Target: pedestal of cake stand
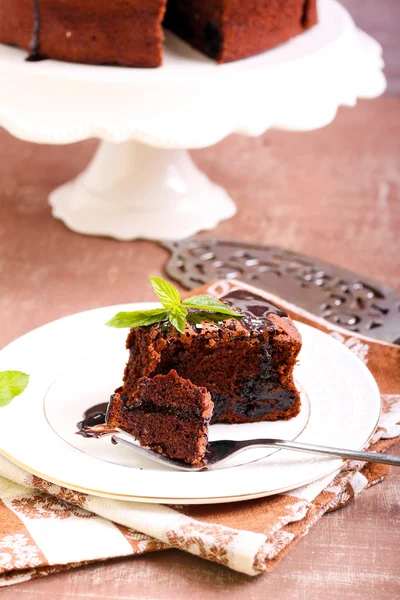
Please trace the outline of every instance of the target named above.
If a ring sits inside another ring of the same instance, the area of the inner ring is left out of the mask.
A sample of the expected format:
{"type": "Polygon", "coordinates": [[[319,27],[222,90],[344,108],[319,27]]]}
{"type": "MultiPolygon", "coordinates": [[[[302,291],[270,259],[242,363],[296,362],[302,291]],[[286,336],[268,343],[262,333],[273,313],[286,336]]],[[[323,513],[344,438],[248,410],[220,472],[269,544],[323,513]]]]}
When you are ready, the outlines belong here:
{"type": "Polygon", "coordinates": [[[50,196],[53,214],[77,232],[110,236],[123,240],[138,238],[178,239],[215,226],[218,222],[235,214],[235,207],[226,192],[211,182],[193,164],[185,149],[207,147],[234,133],[257,136],[271,127],[296,131],[310,130],[330,124],[340,105],[354,106],[358,98],[378,97],[385,89],[380,45],[357,28],[346,10],[336,0],[319,0],[319,24],[309,31],[264,54],[234,63],[219,65],[192,49],[171,34],[167,34],[163,66],[159,69],[132,69],[72,64],[48,60],[34,63],[25,61],[26,53],[18,49],[0,45],[0,124],[21,139],[42,143],[69,143],[95,136],[102,141],[89,167],[73,181],[58,188],[50,196]]]}
{"type": "Polygon", "coordinates": [[[62,220],[73,230],[80,233],[109,235],[120,240],[129,240],[133,238],[178,239],[189,236],[201,230],[213,229],[220,221],[235,215],[236,206],[224,190],[210,181],[194,164],[187,151],[179,149],[161,149],[135,141],[116,143],[102,141],[99,146],[89,167],[74,180],[60,187],[49,195],[54,216],[62,220]]]}

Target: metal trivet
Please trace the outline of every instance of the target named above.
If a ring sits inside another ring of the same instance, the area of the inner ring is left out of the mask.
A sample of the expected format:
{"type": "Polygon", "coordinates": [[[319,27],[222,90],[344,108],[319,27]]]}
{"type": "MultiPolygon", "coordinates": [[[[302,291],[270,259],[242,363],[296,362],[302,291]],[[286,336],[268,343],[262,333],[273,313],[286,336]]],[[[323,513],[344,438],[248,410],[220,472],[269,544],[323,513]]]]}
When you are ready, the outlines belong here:
{"type": "Polygon", "coordinates": [[[178,242],[162,242],[163,246],[170,250],[172,254],[166,266],[167,274],[187,289],[193,289],[210,281],[220,279],[238,279],[263,289],[315,315],[354,332],[373,338],[393,343],[400,344],[400,296],[390,288],[349,271],[311,257],[276,246],[266,246],[229,240],[189,238],[178,242]]]}

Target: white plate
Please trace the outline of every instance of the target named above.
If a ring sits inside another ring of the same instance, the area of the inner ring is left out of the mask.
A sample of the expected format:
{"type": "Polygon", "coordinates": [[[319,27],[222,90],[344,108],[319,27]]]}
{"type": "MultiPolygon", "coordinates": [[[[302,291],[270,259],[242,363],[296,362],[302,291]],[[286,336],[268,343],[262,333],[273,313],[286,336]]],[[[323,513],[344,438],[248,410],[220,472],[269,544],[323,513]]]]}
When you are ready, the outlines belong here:
{"type": "MultiPolygon", "coordinates": [[[[290,451],[251,450],[231,460],[227,468],[201,473],[175,472],[138,456],[127,448],[112,445],[109,438],[87,439],[75,434],[76,424],[82,417],[82,413],[92,405],[107,401],[110,394],[120,383],[127,354],[124,347],[127,331],[105,327],[104,323],[118,311],[150,307],[154,305],[141,303],[97,309],[76,314],[48,324],[21,337],[0,352],[0,369],[20,369],[32,374],[27,391],[0,412],[0,452],[30,472],[61,485],[97,495],[127,500],[169,503],[210,503],[240,500],[268,495],[298,487],[335,471],[341,466],[341,460],[324,458],[290,451]]],[[[378,422],[380,411],[380,398],[377,386],[370,372],[348,349],[332,338],[299,322],[298,327],[303,337],[303,346],[295,375],[302,397],[302,409],[298,417],[289,421],[240,425],[215,425],[210,428],[210,439],[261,437],[279,437],[354,449],[359,449],[368,441],[378,422]]]]}

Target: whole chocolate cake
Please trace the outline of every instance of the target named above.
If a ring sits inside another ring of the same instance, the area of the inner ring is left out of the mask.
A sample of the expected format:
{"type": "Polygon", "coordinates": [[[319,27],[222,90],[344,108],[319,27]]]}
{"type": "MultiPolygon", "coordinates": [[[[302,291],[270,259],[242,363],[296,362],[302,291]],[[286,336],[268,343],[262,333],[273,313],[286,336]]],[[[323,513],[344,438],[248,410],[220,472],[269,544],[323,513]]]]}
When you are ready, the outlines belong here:
{"type": "Polygon", "coordinates": [[[31,61],[46,57],[60,60],[93,64],[110,64],[140,67],[158,67],[162,62],[163,24],[196,48],[222,63],[248,57],[273,47],[313,26],[317,21],[316,0],[211,0],[115,0],[111,2],[103,0],[0,0],[0,42],[15,45],[28,50],[31,61]]]}

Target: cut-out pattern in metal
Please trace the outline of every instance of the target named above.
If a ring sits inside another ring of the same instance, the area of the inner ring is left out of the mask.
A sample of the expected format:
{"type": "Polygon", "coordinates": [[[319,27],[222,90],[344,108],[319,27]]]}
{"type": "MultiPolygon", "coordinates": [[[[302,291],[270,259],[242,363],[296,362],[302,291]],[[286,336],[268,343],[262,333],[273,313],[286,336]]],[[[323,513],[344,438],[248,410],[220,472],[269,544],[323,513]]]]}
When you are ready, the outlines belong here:
{"type": "Polygon", "coordinates": [[[218,279],[239,279],[261,288],[297,306],[344,328],[374,338],[394,343],[400,343],[400,297],[391,289],[346,270],[299,253],[275,246],[265,246],[226,240],[194,238],[178,242],[162,243],[173,253],[166,267],[168,275],[179,282],[187,289],[192,289],[210,281],[218,279]]]}

